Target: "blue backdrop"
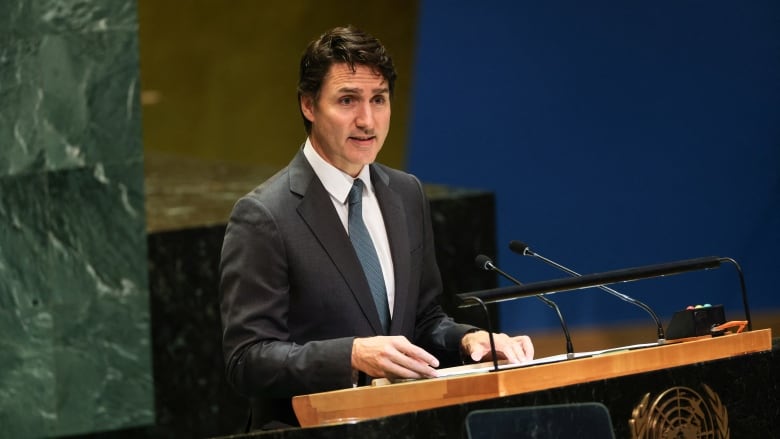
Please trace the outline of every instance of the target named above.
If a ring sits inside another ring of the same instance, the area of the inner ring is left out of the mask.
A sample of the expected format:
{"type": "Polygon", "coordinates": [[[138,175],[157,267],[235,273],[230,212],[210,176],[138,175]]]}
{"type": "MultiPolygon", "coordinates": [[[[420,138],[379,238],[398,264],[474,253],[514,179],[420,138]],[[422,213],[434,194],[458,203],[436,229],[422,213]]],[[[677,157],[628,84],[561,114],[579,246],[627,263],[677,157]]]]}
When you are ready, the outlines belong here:
{"type": "MultiPolygon", "coordinates": [[[[499,266],[527,283],[566,276],[535,260],[510,253],[506,245],[512,239],[526,241],[534,250],[584,274],[710,255],[733,257],[743,265],[753,311],[780,307],[777,248],[780,243],[780,1],[673,1],[669,2],[567,1],[421,1],[414,85],[414,98],[407,168],[426,182],[485,189],[496,192],[499,254],[495,256],[499,266]]],[[[648,303],[667,321],[674,311],[696,303],[724,303],[728,319],[743,319],[738,276],[732,267],[612,286],[648,303]]],[[[570,325],[645,319],[652,325],[646,313],[596,289],[554,295],[570,325]]],[[[553,313],[537,300],[523,299],[501,305],[502,329],[510,332],[559,326],[553,313]]]]}

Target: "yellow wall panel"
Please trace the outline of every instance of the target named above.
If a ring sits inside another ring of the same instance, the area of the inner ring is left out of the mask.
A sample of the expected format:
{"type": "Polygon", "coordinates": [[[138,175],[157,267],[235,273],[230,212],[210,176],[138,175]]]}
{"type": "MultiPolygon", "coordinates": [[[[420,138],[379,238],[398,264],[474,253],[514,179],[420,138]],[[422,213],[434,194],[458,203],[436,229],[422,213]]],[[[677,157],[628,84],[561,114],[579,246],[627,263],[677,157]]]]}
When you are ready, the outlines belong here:
{"type": "Polygon", "coordinates": [[[391,132],[378,161],[400,168],[404,162],[412,80],[412,67],[418,4],[417,0],[343,1],[237,0],[225,1],[217,0],[179,1],[139,0],[139,28],[144,144],[146,155],[169,154],[207,160],[276,167],[285,166],[306,137],[296,101],[297,70],[300,56],[308,42],[330,27],[352,24],[378,37],[388,48],[395,61],[399,76],[393,108],[393,120],[391,132]]]}

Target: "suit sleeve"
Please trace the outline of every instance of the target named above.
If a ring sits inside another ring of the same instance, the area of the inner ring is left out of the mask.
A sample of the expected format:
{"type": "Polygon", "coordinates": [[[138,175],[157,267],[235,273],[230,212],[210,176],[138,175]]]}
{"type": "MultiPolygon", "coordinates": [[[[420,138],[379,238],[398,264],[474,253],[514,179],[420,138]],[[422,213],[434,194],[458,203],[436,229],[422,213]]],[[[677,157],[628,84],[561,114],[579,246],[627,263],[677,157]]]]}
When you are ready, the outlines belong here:
{"type": "Polygon", "coordinates": [[[421,216],[420,223],[423,230],[423,267],[419,288],[420,293],[415,330],[415,339],[418,344],[436,356],[444,366],[452,366],[462,363],[460,348],[461,340],[466,333],[476,329],[474,326],[457,323],[444,312],[437,300],[443,291],[442,281],[435,254],[435,246],[432,227],[429,201],[419,180],[414,177],[419,195],[417,205],[421,216]]]}
{"type": "Polygon", "coordinates": [[[274,216],[261,202],[248,195],[237,202],[227,227],[223,244],[220,271],[221,314],[223,327],[223,348],[226,366],[227,379],[238,392],[249,397],[284,397],[350,387],[353,382],[350,360],[353,338],[348,337],[302,343],[292,343],[287,322],[290,304],[290,287],[285,246],[274,216]]]}

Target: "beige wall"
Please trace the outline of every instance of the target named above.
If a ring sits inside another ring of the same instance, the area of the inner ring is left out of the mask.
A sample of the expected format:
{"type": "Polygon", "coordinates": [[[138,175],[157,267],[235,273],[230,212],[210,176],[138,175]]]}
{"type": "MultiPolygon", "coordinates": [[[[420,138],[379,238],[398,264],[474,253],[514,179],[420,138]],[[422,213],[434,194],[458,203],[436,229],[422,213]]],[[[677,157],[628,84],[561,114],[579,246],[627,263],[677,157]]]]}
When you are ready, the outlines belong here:
{"type": "Polygon", "coordinates": [[[418,1],[414,0],[343,1],[285,0],[201,0],[185,2],[166,0],[138,0],[142,99],[144,103],[142,117],[145,154],[168,153],[202,159],[279,167],[286,165],[305,137],[296,101],[297,67],[300,56],[307,43],[328,28],[340,25],[353,24],[378,37],[388,48],[395,61],[399,74],[396,98],[393,104],[393,127],[378,161],[400,168],[404,163],[418,1]]]}

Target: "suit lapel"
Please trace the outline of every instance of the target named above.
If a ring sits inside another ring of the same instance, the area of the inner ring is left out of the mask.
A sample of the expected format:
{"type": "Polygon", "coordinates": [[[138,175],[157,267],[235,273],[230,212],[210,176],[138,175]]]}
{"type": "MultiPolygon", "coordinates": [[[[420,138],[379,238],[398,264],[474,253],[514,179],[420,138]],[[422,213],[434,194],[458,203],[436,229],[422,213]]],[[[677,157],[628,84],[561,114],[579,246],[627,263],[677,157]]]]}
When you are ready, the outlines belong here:
{"type": "Polygon", "coordinates": [[[377,199],[383,216],[393,262],[395,281],[395,300],[390,329],[390,334],[400,333],[402,327],[409,294],[409,280],[410,274],[408,262],[408,256],[410,252],[406,216],[400,197],[390,186],[389,176],[376,166],[371,166],[373,184],[377,195],[377,199]]]}
{"type": "Polygon", "coordinates": [[[302,197],[297,210],[325,251],[329,256],[349,287],[368,321],[376,334],[384,334],[369,286],[348,236],[334,209],[330,196],[307,162],[303,153],[299,152],[290,164],[290,190],[302,197]]]}

